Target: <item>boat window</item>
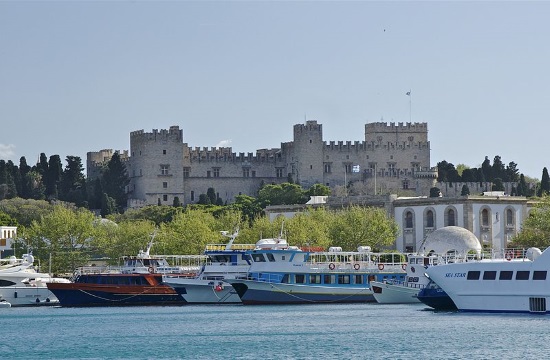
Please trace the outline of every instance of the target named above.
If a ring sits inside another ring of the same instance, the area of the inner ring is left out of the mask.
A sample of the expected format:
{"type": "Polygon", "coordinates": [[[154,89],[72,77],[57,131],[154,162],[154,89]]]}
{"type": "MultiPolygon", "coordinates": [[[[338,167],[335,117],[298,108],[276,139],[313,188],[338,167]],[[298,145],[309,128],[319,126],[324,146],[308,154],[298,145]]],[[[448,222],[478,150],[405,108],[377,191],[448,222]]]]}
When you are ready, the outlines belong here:
{"type": "Polygon", "coordinates": [[[252,255],[254,262],[264,262],[266,261],[263,255],[264,254],[252,254],[252,255]]]}
{"type": "Polygon", "coordinates": [[[376,280],[376,276],[374,275],[369,275],[368,277],[368,281],[369,283],[376,280]]]}
{"type": "Polygon", "coordinates": [[[324,284],[331,284],[335,282],[334,279],[334,275],[324,275],[324,284]]]}
{"type": "Polygon", "coordinates": [[[483,280],[495,280],[496,278],[496,271],[484,271],[483,278],[483,280]]]}
{"type": "Polygon", "coordinates": [[[363,276],[361,275],[354,275],[355,280],[355,284],[363,284],[363,276]]]}
{"type": "Polygon", "coordinates": [[[284,275],[281,280],[281,283],[289,283],[289,276],[288,274],[284,274],[284,275]]]}
{"type": "Polygon", "coordinates": [[[517,271],[516,276],[516,280],[529,280],[530,271],[517,271]]]}
{"type": "Polygon", "coordinates": [[[305,282],[305,275],[303,274],[296,274],[295,277],[295,283],[300,284],[306,283],[305,282]]]}
{"type": "Polygon", "coordinates": [[[533,276],[533,280],[546,280],[547,271],[534,271],[533,276]]]}
{"type": "Polygon", "coordinates": [[[468,271],[467,278],[467,280],[479,280],[480,276],[480,271],[468,271]]]}
{"type": "Polygon", "coordinates": [[[273,254],[272,253],[268,253],[266,254],[269,261],[271,262],[275,262],[275,259],[273,254]]]}
{"type": "Polygon", "coordinates": [[[338,284],[350,284],[350,275],[338,275],[338,284]]]}
{"type": "Polygon", "coordinates": [[[513,271],[501,271],[499,275],[499,280],[510,280],[512,279],[513,271]]]}
{"type": "Polygon", "coordinates": [[[321,275],[319,274],[311,274],[310,277],[310,283],[313,284],[321,284],[321,275]]]}
{"type": "Polygon", "coordinates": [[[0,279],[0,287],[11,286],[12,286],[17,284],[11,281],[0,279]]]}

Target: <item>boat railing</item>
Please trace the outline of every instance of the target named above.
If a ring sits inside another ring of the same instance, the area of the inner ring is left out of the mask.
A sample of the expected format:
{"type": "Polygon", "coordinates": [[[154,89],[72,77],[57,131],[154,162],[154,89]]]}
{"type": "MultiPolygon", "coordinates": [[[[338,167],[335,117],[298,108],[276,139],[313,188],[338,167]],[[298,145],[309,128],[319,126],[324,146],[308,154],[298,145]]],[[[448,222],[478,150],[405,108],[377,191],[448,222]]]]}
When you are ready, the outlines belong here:
{"type": "Polygon", "coordinates": [[[207,244],[205,248],[205,251],[241,251],[254,250],[256,245],[254,244],[231,244],[231,248],[228,250],[226,249],[227,245],[228,244],[207,244]]]}
{"type": "Polygon", "coordinates": [[[385,282],[384,283],[391,285],[396,285],[417,289],[423,289],[425,286],[425,284],[418,283],[414,282],[397,279],[387,279],[383,281],[385,282]]]}

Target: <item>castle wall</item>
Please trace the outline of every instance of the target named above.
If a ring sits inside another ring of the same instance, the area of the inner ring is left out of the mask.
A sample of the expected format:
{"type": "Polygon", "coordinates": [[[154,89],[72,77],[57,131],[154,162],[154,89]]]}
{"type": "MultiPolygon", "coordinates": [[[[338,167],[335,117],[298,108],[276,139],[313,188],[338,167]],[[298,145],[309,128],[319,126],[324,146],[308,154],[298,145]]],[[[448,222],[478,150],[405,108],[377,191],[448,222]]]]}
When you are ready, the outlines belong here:
{"type": "Polygon", "coordinates": [[[172,204],[176,195],[182,203],[197,203],[200,194],[206,193],[208,188],[213,187],[224,202],[231,203],[238,194],[255,196],[262,183],[266,184],[286,182],[290,177],[305,188],[319,182],[333,188],[350,183],[359,195],[375,194],[396,193],[400,190],[427,196],[437,177],[437,171],[430,167],[430,151],[427,139],[427,123],[379,123],[365,124],[365,141],[323,141],[322,126],[312,119],[303,124],[294,125],[293,141],[281,143],[281,148],[271,149],[260,149],[253,153],[234,153],[231,147],[192,147],[183,142],[183,131],[176,125],[167,130],[154,130],[150,134],[141,130],[130,133],[130,160],[128,164],[128,173],[131,179],[129,197],[131,206],[141,206],[145,204],[172,204]]]}

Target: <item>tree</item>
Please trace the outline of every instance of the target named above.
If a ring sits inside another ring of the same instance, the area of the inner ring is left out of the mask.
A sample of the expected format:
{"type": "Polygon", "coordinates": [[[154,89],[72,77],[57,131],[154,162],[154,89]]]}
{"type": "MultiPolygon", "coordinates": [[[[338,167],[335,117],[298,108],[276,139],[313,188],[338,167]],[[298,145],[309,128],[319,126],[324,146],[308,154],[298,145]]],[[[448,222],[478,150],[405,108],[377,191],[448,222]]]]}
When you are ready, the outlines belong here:
{"type": "Polygon", "coordinates": [[[20,158],[19,171],[21,179],[21,186],[20,197],[27,199],[32,198],[32,192],[33,186],[32,188],[31,178],[28,176],[31,171],[31,167],[27,164],[26,159],[24,156],[20,158]]]}
{"type": "Polygon", "coordinates": [[[85,194],[86,186],[85,178],[83,174],[84,169],[80,157],[76,156],[67,156],[66,160],[67,164],[62,174],[60,185],[61,192],[60,195],[61,200],[72,202],[78,205],[82,205],[86,198],[85,194]]]}
{"type": "Polygon", "coordinates": [[[58,199],[59,193],[58,195],[59,185],[61,179],[63,171],[61,160],[59,155],[53,155],[49,158],[47,171],[45,175],[45,182],[46,190],[45,194],[48,199],[58,199]]]}
{"type": "Polygon", "coordinates": [[[0,211],[5,213],[16,219],[19,224],[25,227],[30,226],[33,221],[38,221],[43,217],[53,211],[53,205],[43,200],[26,199],[18,198],[8,199],[0,201],[0,211]]]}
{"type": "Polygon", "coordinates": [[[270,205],[287,205],[305,203],[302,189],[300,185],[287,183],[283,183],[281,184],[271,185],[267,185],[262,188],[259,192],[258,197],[258,201],[261,205],[263,207],[270,205]]]}
{"type": "Polygon", "coordinates": [[[550,192],[550,179],[547,168],[545,166],[543,169],[540,186],[540,190],[539,190],[537,195],[540,196],[544,196],[549,194],[550,192]]]}
{"type": "Polygon", "coordinates": [[[116,214],[117,210],[116,201],[111,197],[108,194],[104,193],[102,198],[100,215],[104,218],[112,214],[116,214]]]}
{"type": "Polygon", "coordinates": [[[517,195],[520,196],[527,196],[528,192],[528,188],[525,178],[526,177],[522,174],[521,174],[517,188],[517,195]]]}
{"type": "Polygon", "coordinates": [[[331,241],[334,246],[340,246],[345,251],[355,251],[358,246],[367,245],[379,250],[384,247],[392,245],[399,232],[399,227],[395,221],[387,216],[385,210],[378,208],[371,208],[365,207],[353,206],[343,211],[336,213],[336,217],[330,227],[330,235],[331,241]]]}
{"type": "Polygon", "coordinates": [[[10,216],[10,215],[0,211],[0,226],[18,226],[18,223],[16,219],[10,216]]]}
{"type": "Polygon", "coordinates": [[[497,178],[503,179],[507,179],[507,175],[505,171],[505,167],[503,163],[502,162],[501,157],[497,155],[497,156],[494,157],[493,163],[491,171],[493,177],[493,181],[497,178]]]}
{"type": "Polygon", "coordinates": [[[493,179],[492,171],[492,167],[489,159],[488,156],[485,156],[485,160],[483,161],[481,169],[483,174],[484,180],[482,181],[492,181],[493,179]]]}
{"type": "Polygon", "coordinates": [[[209,203],[212,204],[216,204],[217,196],[214,188],[213,187],[209,187],[206,194],[209,199],[209,203]]]}
{"type": "Polygon", "coordinates": [[[468,186],[465,183],[462,187],[461,192],[461,196],[465,196],[470,195],[470,191],[468,186]]]}
{"type": "Polygon", "coordinates": [[[173,200],[173,206],[176,207],[181,207],[182,205],[182,204],[178,196],[175,196],[173,200]]]}
{"type": "Polygon", "coordinates": [[[130,180],[127,174],[126,167],[121,161],[119,153],[115,152],[108,163],[102,174],[102,187],[104,192],[110,197],[115,200],[116,206],[119,212],[123,212],[125,207],[127,206],[127,195],[126,188],[130,181],[130,180]]]}
{"type": "Polygon", "coordinates": [[[441,192],[439,188],[437,187],[434,187],[430,188],[430,193],[429,197],[441,197],[441,192]]]}
{"type": "Polygon", "coordinates": [[[517,182],[519,179],[520,178],[519,171],[517,168],[517,164],[513,161],[509,163],[506,169],[506,175],[507,173],[506,181],[517,182]]]}
{"type": "Polygon", "coordinates": [[[494,178],[492,188],[491,190],[494,191],[503,191],[505,190],[503,182],[501,178],[494,178]]]}
{"type": "Polygon", "coordinates": [[[317,183],[317,184],[312,185],[306,192],[305,190],[305,195],[309,197],[310,196],[326,196],[330,195],[331,191],[329,187],[325,185],[317,183]]]}
{"type": "Polygon", "coordinates": [[[4,160],[0,160],[0,200],[13,198],[17,196],[17,191],[16,187],[11,170],[11,166],[9,165],[10,161],[9,160],[7,164],[4,160]]]}
{"type": "Polygon", "coordinates": [[[51,268],[54,273],[72,273],[76,267],[84,265],[89,258],[91,248],[90,243],[94,236],[95,232],[93,225],[94,215],[89,211],[85,209],[70,209],[64,206],[55,205],[53,211],[44,216],[38,221],[34,221],[24,234],[23,238],[33,250],[33,254],[42,259],[42,265],[47,262],[50,254],[52,255],[52,259],[51,268]]]}
{"type": "Polygon", "coordinates": [[[262,208],[259,203],[256,199],[250,196],[243,194],[235,196],[234,204],[229,205],[230,209],[233,209],[240,212],[242,217],[242,221],[252,225],[253,220],[259,216],[260,216],[262,212],[262,208]]]}
{"type": "Polygon", "coordinates": [[[545,196],[535,204],[534,209],[531,210],[529,216],[524,221],[520,232],[514,237],[513,241],[514,245],[527,248],[532,247],[537,247],[541,249],[545,249],[550,246],[550,196],[545,196]]]}

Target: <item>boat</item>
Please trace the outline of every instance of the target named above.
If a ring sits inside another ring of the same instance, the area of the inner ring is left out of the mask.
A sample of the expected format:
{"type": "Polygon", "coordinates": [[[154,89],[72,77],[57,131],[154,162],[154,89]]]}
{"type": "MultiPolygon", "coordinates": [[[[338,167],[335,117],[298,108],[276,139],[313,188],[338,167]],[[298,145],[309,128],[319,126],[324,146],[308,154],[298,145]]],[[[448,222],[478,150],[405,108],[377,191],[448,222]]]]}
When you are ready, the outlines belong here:
{"type": "Polygon", "coordinates": [[[421,253],[408,255],[405,280],[401,281],[392,279],[381,282],[371,282],[374,297],[378,303],[401,303],[417,303],[422,302],[431,307],[435,307],[439,310],[450,308],[446,302],[452,303],[449,298],[443,299],[445,293],[433,284],[419,296],[420,292],[428,286],[430,280],[425,274],[425,270],[429,267],[452,262],[461,262],[478,257],[482,249],[481,244],[475,235],[464,228],[450,226],[435,230],[426,237],[420,247],[421,253]]]}
{"type": "Polygon", "coordinates": [[[200,268],[199,262],[205,258],[201,256],[182,256],[150,255],[150,249],[154,243],[150,242],[146,251],[140,251],[137,256],[123,257],[124,262],[121,267],[82,267],[77,269],[69,283],[47,283],[48,289],[52,291],[58,299],[61,306],[70,307],[115,306],[142,305],[182,305],[186,303],[173,288],[162,282],[162,276],[169,273],[181,276],[195,276],[200,268]],[[168,262],[169,258],[176,264],[186,262],[186,264],[172,265],[168,262]]]}
{"type": "Polygon", "coordinates": [[[550,312],[547,301],[550,297],[550,279],[547,275],[550,268],[550,247],[543,252],[536,248],[530,248],[526,250],[506,249],[493,253],[490,258],[483,257],[479,260],[459,263],[454,263],[431,267],[426,271],[430,279],[434,281],[452,300],[459,311],[466,312],[532,313],[545,314],[550,312]]]}
{"type": "Polygon", "coordinates": [[[58,300],[54,294],[47,288],[47,283],[65,283],[69,282],[67,279],[54,277],[49,274],[38,271],[34,264],[34,257],[30,252],[19,258],[12,256],[8,258],[0,259],[0,298],[14,307],[27,306],[52,305],[58,304],[58,300]]]}
{"type": "Polygon", "coordinates": [[[238,234],[238,229],[232,235],[223,230],[222,235],[231,238],[227,244],[208,244],[203,254],[207,257],[198,275],[194,277],[179,276],[174,274],[168,274],[163,276],[163,282],[173,288],[179,294],[180,294],[186,303],[200,303],[204,304],[221,303],[225,304],[238,303],[242,302],[233,287],[224,280],[229,279],[233,279],[238,276],[245,276],[252,262],[248,251],[254,249],[255,244],[234,244],[234,241],[238,234]]]}
{"type": "Polygon", "coordinates": [[[361,246],[354,252],[342,251],[341,247],[332,247],[327,251],[304,251],[295,246],[289,246],[284,238],[261,239],[250,253],[252,262],[246,277],[225,280],[234,287],[243,304],[287,304],[375,302],[369,283],[376,280],[403,279],[405,275],[403,254],[397,253],[380,254],[371,252],[371,247],[361,246]]]}
{"type": "Polygon", "coordinates": [[[436,283],[430,280],[426,286],[422,289],[421,289],[417,295],[418,300],[428,306],[438,311],[456,311],[457,308],[453,301],[444,290],[439,287],[436,283]]]}
{"type": "Polygon", "coordinates": [[[0,296],[0,308],[9,308],[11,307],[11,303],[8,302],[0,296]]]}

